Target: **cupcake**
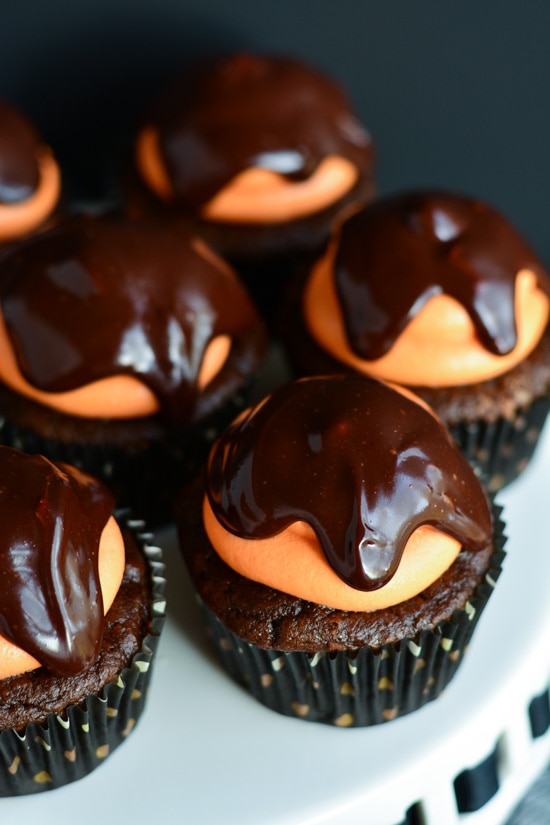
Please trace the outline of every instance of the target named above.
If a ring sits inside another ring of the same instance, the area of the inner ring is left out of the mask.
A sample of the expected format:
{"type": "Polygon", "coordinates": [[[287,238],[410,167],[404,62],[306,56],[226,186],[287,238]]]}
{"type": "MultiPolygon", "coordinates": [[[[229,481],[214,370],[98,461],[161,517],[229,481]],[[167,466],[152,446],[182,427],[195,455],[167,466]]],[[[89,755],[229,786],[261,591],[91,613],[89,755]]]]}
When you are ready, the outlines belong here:
{"type": "Polygon", "coordinates": [[[133,524],[113,515],[114,497],[99,481],[74,467],[0,446],[0,510],[2,522],[0,637],[0,796],[13,796],[53,789],[83,777],[100,764],[130,734],[143,709],[152,670],[152,662],[164,618],[164,582],[159,548],[149,547],[148,537],[133,524]]]}
{"type": "Polygon", "coordinates": [[[159,202],[185,212],[196,228],[221,254],[238,266],[264,307],[273,299],[288,267],[309,254],[319,252],[328,239],[330,227],[337,214],[352,202],[370,200],[373,193],[372,167],[373,161],[371,138],[358,121],[344,92],[333,82],[305,64],[290,58],[237,54],[194,67],[169,89],[146,118],[136,140],[136,158],[138,173],[145,186],[159,202]]]}
{"type": "Polygon", "coordinates": [[[438,413],[494,492],[517,477],[532,455],[550,405],[550,337],[548,323],[550,280],[540,261],[506,219],[486,204],[464,196],[439,192],[414,192],[385,198],[349,217],[335,234],[329,247],[302,284],[295,283],[290,301],[292,321],[285,317],[283,334],[292,360],[299,373],[319,373],[348,369],[413,388],[438,413]]]}
{"type": "Polygon", "coordinates": [[[214,646],[229,674],[268,707],[283,714],[339,726],[366,726],[382,723],[413,711],[439,695],[456,671],[499,574],[503,555],[502,525],[472,469],[444,426],[422,402],[381,382],[361,376],[341,374],[306,378],[282,385],[258,405],[241,414],[213,446],[205,475],[186,490],[179,503],[178,524],[181,548],[204,611],[214,646]]]}
{"type": "Polygon", "coordinates": [[[166,517],[171,507],[172,482],[181,480],[205,456],[215,435],[238,411],[267,348],[264,328],[245,290],[232,271],[201,242],[174,225],[103,217],[77,216],[19,245],[0,266],[0,400],[3,416],[0,438],[3,443],[81,466],[110,484],[120,506],[131,506],[137,513],[155,521],[166,517]]]}
{"type": "Polygon", "coordinates": [[[59,167],[49,147],[45,145],[33,126],[25,116],[6,102],[0,100],[0,245],[31,232],[42,226],[53,212],[60,197],[61,179],[59,167]]]}

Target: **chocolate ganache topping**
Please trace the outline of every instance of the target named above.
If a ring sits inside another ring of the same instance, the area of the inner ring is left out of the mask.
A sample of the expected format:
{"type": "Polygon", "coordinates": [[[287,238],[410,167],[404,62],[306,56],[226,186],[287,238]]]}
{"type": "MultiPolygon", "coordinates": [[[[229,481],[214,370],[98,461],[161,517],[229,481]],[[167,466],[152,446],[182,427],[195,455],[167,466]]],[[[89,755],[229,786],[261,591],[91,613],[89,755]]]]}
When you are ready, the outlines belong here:
{"type": "Polygon", "coordinates": [[[159,225],[155,223],[79,216],[18,246],[4,261],[0,270],[0,300],[6,324],[21,371],[32,385],[48,392],[67,391],[115,374],[132,374],[149,386],[159,401],[162,416],[175,427],[192,419],[198,395],[197,379],[207,345],[219,334],[228,334],[233,341],[228,363],[235,363],[264,345],[264,331],[252,304],[233,272],[207,252],[179,223],[159,225]]]}
{"type": "Polygon", "coordinates": [[[250,167],[269,169],[291,179],[308,178],[327,155],[335,154],[349,159],[361,173],[370,170],[372,155],[370,137],[355,117],[343,92],[327,78],[297,61],[283,58],[267,58],[246,54],[239,54],[195,69],[188,74],[165,96],[153,118],[159,128],[160,146],[176,198],[195,208],[202,206],[239,173],[250,167]]]}
{"type": "Polygon", "coordinates": [[[63,464],[54,464],[42,456],[28,455],[6,447],[0,447],[0,515],[2,526],[0,545],[0,631],[4,637],[32,655],[45,667],[60,674],[74,674],[85,671],[96,658],[103,631],[103,604],[98,569],[98,552],[100,536],[113,510],[114,500],[111,494],[97,481],[81,471],[63,464]]]}
{"type": "Polygon", "coordinates": [[[27,200],[37,188],[39,180],[39,172],[37,158],[40,142],[38,135],[30,122],[20,113],[4,102],[0,100],[0,204],[11,205],[27,200]]]}
{"type": "Polygon", "coordinates": [[[382,200],[354,215],[343,224],[334,265],[334,277],[349,344],[357,355],[368,360],[378,359],[388,351],[411,319],[416,316],[432,296],[444,293],[460,302],[471,317],[478,337],[487,350],[497,355],[506,354],[514,348],[517,338],[514,310],[515,276],[523,268],[528,268],[536,274],[540,288],[550,295],[550,281],[541,263],[522,238],[501,215],[484,203],[459,195],[437,192],[412,192],[382,200]]]}
{"type": "Polygon", "coordinates": [[[472,552],[486,547],[492,536],[492,521],[487,499],[469,465],[439,421],[426,409],[385,384],[362,376],[337,375],[302,379],[283,386],[231,426],[214,445],[208,466],[208,496],[216,517],[227,530],[249,539],[271,537],[300,519],[312,526],[330,565],[344,582],[359,590],[374,590],[384,585],[396,571],[407,540],[419,525],[430,524],[453,536],[472,552]]]}

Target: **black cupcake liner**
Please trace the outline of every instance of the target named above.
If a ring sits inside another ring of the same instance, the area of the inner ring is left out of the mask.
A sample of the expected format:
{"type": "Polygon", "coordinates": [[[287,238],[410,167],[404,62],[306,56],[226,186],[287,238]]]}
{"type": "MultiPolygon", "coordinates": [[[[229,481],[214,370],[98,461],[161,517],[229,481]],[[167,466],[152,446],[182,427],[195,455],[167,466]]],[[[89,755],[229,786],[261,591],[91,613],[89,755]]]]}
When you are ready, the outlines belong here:
{"type": "Polygon", "coordinates": [[[450,431],[462,451],[490,492],[495,493],[519,477],[534,455],[540,436],[550,410],[550,395],[534,399],[530,406],[517,409],[512,417],[500,417],[491,422],[480,420],[472,422],[462,422],[449,426],[450,431]]]}
{"type": "Polygon", "coordinates": [[[363,727],[384,723],[412,712],[438,697],[452,679],[462,661],[475,628],[499,577],[505,555],[504,525],[500,517],[501,509],[494,505],[495,527],[494,550],[486,575],[464,607],[434,629],[423,630],[413,638],[406,638],[375,650],[366,647],[357,650],[330,652],[289,652],[265,649],[244,641],[232,632],[201,602],[209,635],[219,659],[230,676],[249,691],[261,703],[280,714],[341,727],[363,727]]]}
{"type": "Polygon", "coordinates": [[[122,670],[117,680],[106,685],[100,693],[89,695],[81,704],[68,706],[62,714],[50,714],[44,723],[30,723],[22,730],[5,729],[0,732],[0,797],[32,794],[57,788],[82,778],[99,766],[130,734],[138,721],[145,706],[152,673],[155,654],[165,618],[165,583],[161,549],[150,544],[153,535],[145,531],[145,522],[127,519],[126,526],[130,529],[149,563],[151,585],[150,632],[143,640],[140,651],[134,656],[129,666],[122,670]]]}

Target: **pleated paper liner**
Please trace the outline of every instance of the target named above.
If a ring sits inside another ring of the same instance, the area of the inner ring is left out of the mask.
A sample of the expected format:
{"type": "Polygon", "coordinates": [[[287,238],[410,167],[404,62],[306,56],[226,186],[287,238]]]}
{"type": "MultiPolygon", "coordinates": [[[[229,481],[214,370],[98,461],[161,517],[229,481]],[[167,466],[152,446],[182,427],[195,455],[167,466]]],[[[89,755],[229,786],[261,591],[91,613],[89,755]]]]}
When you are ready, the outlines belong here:
{"type": "Polygon", "coordinates": [[[264,705],[281,714],[341,727],[361,727],[383,723],[412,712],[438,697],[451,680],[462,662],[472,635],[500,574],[505,552],[504,526],[500,516],[500,508],[494,506],[495,522],[494,552],[486,575],[464,607],[433,630],[425,630],[413,638],[404,638],[399,643],[372,650],[368,648],[330,653],[287,652],[265,649],[246,642],[233,633],[202,603],[208,631],[215,650],[228,674],[264,705]]]}
{"type": "Polygon", "coordinates": [[[496,492],[518,478],[529,463],[533,456],[550,409],[550,395],[535,399],[529,407],[518,408],[512,418],[499,417],[493,422],[477,421],[469,423],[461,423],[450,427],[450,431],[469,461],[476,469],[480,477],[492,493],[496,492]]]}
{"type": "Polygon", "coordinates": [[[132,732],[145,706],[153,669],[154,658],[165,617],[165,596],[166,584],[161,549],[151,544],[152,535],[146,531],[144,522],[127,519],[126,523],[148,561],[151,582],[150,633],[144,638],[140,650],[116,680],[104,686],[100,693],[88,695],[84,702],[70,706],[61,715],[50,714],[43,724],[30,723],[21,731],[6,729],[0,731],[0,797],[32,794],[57,788],[84,777],[100,765],[132,732]]]}

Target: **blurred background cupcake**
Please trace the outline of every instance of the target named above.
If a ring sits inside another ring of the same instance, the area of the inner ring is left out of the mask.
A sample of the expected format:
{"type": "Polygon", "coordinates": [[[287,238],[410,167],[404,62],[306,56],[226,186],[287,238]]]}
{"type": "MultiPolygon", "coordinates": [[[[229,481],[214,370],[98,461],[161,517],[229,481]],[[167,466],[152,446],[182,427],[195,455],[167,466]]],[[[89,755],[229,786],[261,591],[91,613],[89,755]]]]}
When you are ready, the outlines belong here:
{"type": "Polygon", "coordinates": [[[240,409],[267,350],[265,329],[249,297],[232,270],[179,225],[78,216],[18,246],[4,259],[0,272],[0,301],[3,330],[0,359],[0,394],[3,416],[0,441],[74,463],[98,475],[112,487],[120,506],[129,506],[156,521],[169,516],[174,482],[180,483],[204,457],[216,434],[240,409]]]}
{"type": "Polygon", "coordinates": [[[183,494],[179,514],[180,546],[204,609],[210,637],[228,673],[264,704],[283,714],[339,726],[370,726],[407,714],[438,696],[455,673],[497,579],[503,556],[502,524],[464,456],[439,420],[420,402],[376,380],[357,375],[338,375],[304,379],[286,384],[236,420],[213,446],[205,476],[183,494]]]}
{"type": "Polygon", "coordinates": [[[264,309],[271,309],[289,269],[324,248],[334,219],[349,203],[369,201],[373,194],[373,150],[370,136],[358,120],[344,91],[338,84],[301,61],[285,57],[241,53],[196,64],[175,82],[146,116],[136,142],[137,171],[145,187],[159,203],[185,212],[193,227],[238,268],[264,309]]]}
{"type": "Polygon", "coordinates": [[[41,138],[33,125],[23,113],[5,101],[0,100],[0,256],[4,244],[14,239],[30,233],[44,225],[57,206],[61,192],[61,173],[57,162],[51,150],[41,138]]]}
{"type": "Polygon", "coordinates": [[[152,671],[152,662],[164,620],[164,583],[161,550],[150,545],[144,523],[131,523],[113,514],[114,497],[99,481],[73,467],[0,446],[0,511],[2,520],[0,674],[0,796],[12,796],[49,790],[82,778],[100,764],[131,732],[142,714],[152,671]]]}
{"type": "Polygon", "coordinates": [[[281,325],[291,359],[299,372],[314,373],[343,369],[356,371],[413,388],[440,416],[494,491],[517,477],[531,457],[550,406],[550,335],[548,329],[550,279],[540,260],[504,217],[481,201],[451,192],[417,191],[384,198],[349,217],[335,233],[329,248],[302,281],[294,285],[289,304],[293,316],[283,316],[281,325]]]}

